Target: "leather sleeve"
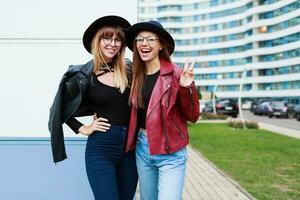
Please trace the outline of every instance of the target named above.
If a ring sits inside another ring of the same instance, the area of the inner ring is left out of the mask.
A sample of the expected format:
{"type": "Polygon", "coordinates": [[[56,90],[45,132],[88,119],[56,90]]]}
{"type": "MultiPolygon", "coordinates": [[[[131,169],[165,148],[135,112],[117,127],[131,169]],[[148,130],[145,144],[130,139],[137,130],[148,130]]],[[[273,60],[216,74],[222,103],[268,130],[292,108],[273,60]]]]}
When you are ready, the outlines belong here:
{"type": "Polygon", "coordinates": [[[199,117],[200,114],[199,109],[199,98],[198,93],[195,86],[194,81],[190,87],[179,87],[179,96],[178,94],[179,105],[184,116],[186,120],[193,122],[193,123],[197,121],[199,117]]]}

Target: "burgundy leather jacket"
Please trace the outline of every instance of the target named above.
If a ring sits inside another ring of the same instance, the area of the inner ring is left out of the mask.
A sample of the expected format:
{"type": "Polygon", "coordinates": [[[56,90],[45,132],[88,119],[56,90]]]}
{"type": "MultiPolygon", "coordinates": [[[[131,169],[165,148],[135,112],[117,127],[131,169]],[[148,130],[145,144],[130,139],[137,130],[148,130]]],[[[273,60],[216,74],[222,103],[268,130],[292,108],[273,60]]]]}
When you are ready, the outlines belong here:
{"type": "MultiPolygon", "coordinates": [[[[146,121],[147,134],[150,153],[150,155],[171,153],[175,152],[186,146],[189,142],[189,137],[186,125],[187,121],[196,122],[199,117],[199,106],[198,93],[194,84],[187,88],[179,86],[179,80],[182,69],[171,63],[163,60],[160,60],[160,74],[154,87],[148,107],[146,121]]],[[[136,143],[137,134],[139,127],[137,127],[137,115],[136,102],[132,101],[130,121],[127,140],[126,151],[134,150],[136,143]]]]}

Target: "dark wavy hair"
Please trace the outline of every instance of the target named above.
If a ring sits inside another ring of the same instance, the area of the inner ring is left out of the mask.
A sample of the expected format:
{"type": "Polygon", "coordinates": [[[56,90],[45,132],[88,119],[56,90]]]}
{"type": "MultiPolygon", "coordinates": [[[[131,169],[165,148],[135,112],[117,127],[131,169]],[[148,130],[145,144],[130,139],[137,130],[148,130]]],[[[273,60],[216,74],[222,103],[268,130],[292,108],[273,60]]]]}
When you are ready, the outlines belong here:
{"type": "MultiPolygon", "coordinates": [[[[132,75],[132,82],[129,100],[130,105],[131,105],[137,108],[144,108],[143,98],[142,91],[144,83],[144,79],[146,72],[146,67],[139,54],[136,47],[135,41],[134,40],[133,49],[133,54],[132,75]]],[[[171,60],[169,52],[167,47],[168,43],[167,42],[164,38],[160,38],[159,41],[162,46],[162,50],[160,52],[159,50],[159,55],[158,55],[160,60],[164,60],[170,62],[171,62],[171,60]]]]}

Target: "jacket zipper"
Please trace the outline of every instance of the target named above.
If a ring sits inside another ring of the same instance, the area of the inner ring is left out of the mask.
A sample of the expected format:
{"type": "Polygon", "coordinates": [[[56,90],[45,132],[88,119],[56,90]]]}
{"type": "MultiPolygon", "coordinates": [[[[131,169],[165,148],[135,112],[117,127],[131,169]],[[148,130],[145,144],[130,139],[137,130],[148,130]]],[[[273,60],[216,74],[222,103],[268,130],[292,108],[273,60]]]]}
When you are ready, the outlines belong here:
{"type": "Polygon", "coordinates": [[[165,140],[165,149],[168,154],[170,152],[169,145],[168,137],[166,128],[165,123],[165,119],[163,113],[162,102],[160,102],[161,112],[162,121],[163,125],[165,140]]]}
{"type": "Polygon", "coordinates": [[[175,122],[174,124],[174,121],[172,117],[171,116],[172,122],[179,133],[182,138],[184,138],[184,134],[183,133],[179,128],[175,122]]]}
{"type": "Polygon", "coordinates": [[[171,93],[170,95],[171,92],[169,88],[168,92],[167,96],[168,95],[167,101],[166,104],[167,109],[169,107],[170,99],[171,93]]]}
{"type": "Polygon", "coordinates": [[[189,90],[189,99],[190,107],[193,108],[192,95],[192,88],[190,85],[189,90]]]}

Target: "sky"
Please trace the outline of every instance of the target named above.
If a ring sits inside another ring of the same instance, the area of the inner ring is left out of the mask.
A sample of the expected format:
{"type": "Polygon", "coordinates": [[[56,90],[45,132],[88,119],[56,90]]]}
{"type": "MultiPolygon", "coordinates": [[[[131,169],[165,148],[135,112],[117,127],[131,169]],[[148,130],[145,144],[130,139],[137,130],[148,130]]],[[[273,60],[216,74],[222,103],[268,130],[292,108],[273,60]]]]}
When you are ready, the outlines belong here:
{"type": "MultiPolygon", "coordinates": [[[[102,16],[107,15],[119,15],[125,18],[131,23],[135,23],[137,19],[137,4],[136,0],[111,0],[107,1],[99,0],[82,0],[78,1],[70,0],[25,0],[9,0],[11,1],[0,0],[0,22],[1,26],[0,33],[0,68],[1,72],[0,85],[0,120],[1,124],[0,129],[0,137],[48,137],[49,134],[47,126],[50,107],[58,87],[58,84],[63,74],[67,69],[69,65],[85,63],[91,59],[91,55],[84,50],[81,41],[82,35],[85,30],[93,21],[102,16]],[[69,38],[74,40],[67,42],[59,40],[69,38]]],[[[75,136],[70,129],[65,127],[66,136],[75,136]]],[[[127,52],[127,57],[132,55],[127,52]]]]}

